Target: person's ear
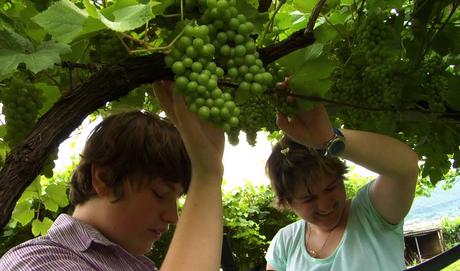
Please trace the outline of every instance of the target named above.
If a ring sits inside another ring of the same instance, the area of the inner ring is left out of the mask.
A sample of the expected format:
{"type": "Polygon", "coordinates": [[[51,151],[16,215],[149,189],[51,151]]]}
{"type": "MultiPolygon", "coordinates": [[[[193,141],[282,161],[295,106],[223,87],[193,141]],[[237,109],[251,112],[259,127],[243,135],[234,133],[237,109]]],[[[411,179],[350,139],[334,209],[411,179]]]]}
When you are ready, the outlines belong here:
{"type": "Polygon", "coordinates": [[[111,192],[107,184],[109,176],[108,172],[106,168],[98,165],[92,164],[91,169],[91,171],[92,185],[94,189],[98,196],[102,197],[104,196],[108,196],[111,192]]]}

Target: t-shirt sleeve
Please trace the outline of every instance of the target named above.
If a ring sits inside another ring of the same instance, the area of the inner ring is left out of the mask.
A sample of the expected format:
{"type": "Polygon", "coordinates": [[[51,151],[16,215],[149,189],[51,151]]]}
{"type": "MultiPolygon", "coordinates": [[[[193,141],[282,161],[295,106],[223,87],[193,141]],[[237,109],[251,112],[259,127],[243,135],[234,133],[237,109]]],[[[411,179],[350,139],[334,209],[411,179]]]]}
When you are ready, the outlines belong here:
{"type": "Polygon", "coordinates": [[[284,236],[283,231],[283,229],[282,229],[278,231],[278,232],[274,237],[271,242],[266,254],[265,258],[268,264],[272,266],[277,271],[282,271],[286,270],[286,266],[287,252],[286,243],[283,237],[284,236]]]}
{"type": "Polygon", "coordinates": [[[397,224],[392,224],[387,221],[374,207],[370,198],[370,190],[369,192],[371,186],[374,181],[368,183],[359,190],[355,198],[353,199],[360,213],[364,215],[370,223],[384,231],[386,230],[389,231],[398,229],[403,227],[403,221],[397,224]]]}
{"type": "Polygon", "coordinates": [[[77,255],[70,251],[64,248],[53,246],[21,246],[21,245],[12,249],[5,254],[3,256],[0,260],[0,270],[5,271],[56,271],[60,270],[67,271],[73,270],[74,271],[90,271],[95,269],[77,255]]]}

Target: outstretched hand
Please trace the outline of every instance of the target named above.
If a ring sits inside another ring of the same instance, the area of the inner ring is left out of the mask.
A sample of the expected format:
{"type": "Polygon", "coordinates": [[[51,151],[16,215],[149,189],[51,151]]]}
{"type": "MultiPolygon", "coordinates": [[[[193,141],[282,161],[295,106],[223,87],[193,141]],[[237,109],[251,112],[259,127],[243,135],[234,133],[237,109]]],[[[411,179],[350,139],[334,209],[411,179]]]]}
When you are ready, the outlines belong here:
{"type": "Polygon", "coordinates": [[[175,93],[175,83],[172,81],[159,81],[154,84],[154,92],[157,99],[167,116],[175,125],[181,135],[188,153],[190,157],[194,174],[203,174],[207,175],[211,174],[222,177],[223,172],[223,167],[222,163],[225,141],[223,130],[215,127],[211,124],[200,120],[197,115],[189,111],[186,106],[184,97],[175,93]]]}
{"type": "MultiPolygon", "coordinates": [[[[278,127],[291,138],[299,143],[309,147],[318,149],[325,148],[327,143],[334,135],[333,129],[326,110],[323,104],[319,104],[319,105],[309,110],[302,110],[292,117],[288,117],[281,113],[278,113],[277,120],[278,127]]],[[[287,89],[290,77],[286,77],[284,81],[277,83],[277,88],[282,89],[287,89]]],[[[288,98],[295,99],[291,96],[288,96],[288,98]]]]}

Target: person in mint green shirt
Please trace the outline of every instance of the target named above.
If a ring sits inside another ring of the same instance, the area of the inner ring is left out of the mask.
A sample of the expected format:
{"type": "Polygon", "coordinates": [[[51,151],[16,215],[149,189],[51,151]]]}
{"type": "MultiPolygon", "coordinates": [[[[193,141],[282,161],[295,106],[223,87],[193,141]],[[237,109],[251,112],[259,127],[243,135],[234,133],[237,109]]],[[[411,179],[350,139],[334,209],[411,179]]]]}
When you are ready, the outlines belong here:
{"type": "Polygon", "coordinates": [[[286,135],[274,146],[266,165],[266,170],[276,197],[276,206],[294,211],[301,219],[281,229],[274,237],[266,254],[267,270],[286,271],[322,270],[349,271],[361,270],[378,271],[399,271],[405,269],[404,259],[403,220],[410,208],[414,197],[418,171],[418,156],[409,146],[391,137],[368,132],[346,129],[333,129],[326,110],[322,104],[311,110],[299,113],[289,118],[282,114],[278,114],[278,125],[286,135]],[[347,159],[378,174],[376,179],[362,187],[353,199],[347,199],[344,184],[344,176],[347,170],[343,160],[338,158],[347,159]]]}

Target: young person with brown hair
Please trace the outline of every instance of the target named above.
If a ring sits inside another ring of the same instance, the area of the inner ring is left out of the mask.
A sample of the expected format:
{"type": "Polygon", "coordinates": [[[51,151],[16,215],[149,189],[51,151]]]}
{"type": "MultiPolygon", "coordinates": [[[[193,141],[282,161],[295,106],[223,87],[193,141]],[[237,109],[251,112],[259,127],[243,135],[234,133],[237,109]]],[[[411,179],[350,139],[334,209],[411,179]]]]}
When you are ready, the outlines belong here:
{"type": "Polygon", "coordinates": [[[168,228],[169,224],[178,224],[161,270],[218,270],[220,263],[223,220],[221,189],[223,170],[222,158],[224,149],[224,135],[223,131],[199,120],[197,116],[186,109],[184,98],[173,93],[174,84],[168,81],[155,84],[155,94],[170,121],[162,119],[151,113],[139,111],[122,113],[107,117],[92,132],[81,155],[81,161],[74,173],[70,185],[70,200],[76,206],[72,216],[61,214],[56,220],[46,236],[33,239],[13,248],[0,259],[0,270],[157,270],[153,263],[144,255],[168,228]],[[187,197],[179,220],[177,212],[177,198],[187,192],[187,197]]]}
{"type": "Polygon", "coordinates": [[[346,270],[399,271],[405,269],[404,259],[403,220],[410,208],[414,197],[418,171],[418,155],[402,142],[387,136],[368,132],[345,129],[333,129],[326,111],[322,104],[311,110],[302,112],[289,119],[282,114],[278,114],[278,127],[284,131],[285,135],[274,147],[266,165],[266,169],[279,207],[285,206],[295,212],[302,219],[281,229],[273,239],[266,255],[267,270],[288,270],[292,271],[307,270],[346,270]],[[378,174],[377,178],[363,187],[353,199],[347,199],[344,184],[344,175],[348,169],[340,158],[349,160],[378,174]]]}

